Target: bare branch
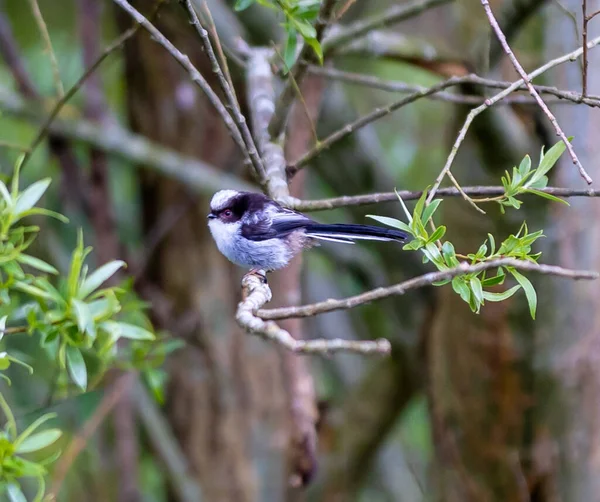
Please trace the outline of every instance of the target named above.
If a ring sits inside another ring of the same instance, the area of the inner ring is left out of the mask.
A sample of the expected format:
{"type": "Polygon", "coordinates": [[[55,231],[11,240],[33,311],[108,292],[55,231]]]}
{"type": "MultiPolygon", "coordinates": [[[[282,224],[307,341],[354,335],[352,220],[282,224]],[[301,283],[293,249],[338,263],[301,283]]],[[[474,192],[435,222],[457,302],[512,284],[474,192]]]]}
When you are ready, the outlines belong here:
{"type": "Polygon", "coordinates": [[[264,278],[257,274],[247,274],[242,281],[243,300],[239,304],[236,315],[236,319],[239,325],[247,331],[274,342],[286,349],[296,353],[311,354],[327,354],[344,351],[365,354],[390,354],[391,346],[388,340],[382,339],[371,341],[360,341],[337,339],[296,340],[286,331],[273,322],[266,321],[256,316],[255,312],[271,299],[271,291],[268,285],[264,282],[264,278]]]}
{"type": "Polygon", "coordinates": [[[234,92],[233,88],[229,83],[213,49],[208,32],[201,24],[199,19],[192,5],[190,0],[178,0],[188,14],[191,23],[194,27],[202,40],[203,45],[211,64],[212,68],[225,95],[227,104],[233,115],[233,119],[238,127],[251,158],[253,165],[258,176],[258,180],[264,184],[266,180],[266,175],[265,168],[260,158],[255,144],[234,92]]]}
{"type": "Polygon", "coordinates": [[[573,279],[584,279],[588,280],[597,279],[599,274],[593,271],[571,270],[556,266],[536,264],[528,261],[509,258],[502,258],[471,265],[465,262],[454,268],[445,271],[431,272],[389,287],[382,287],[354,296],[339,300],[331,299],[313,304],[296,307],[289,307],[257,310],[255,315],[264,320],[275,320],[296,317],[308,317],[337,310],[353,308],[360,305],[391,296],[402,295],[411,290],[427,286],[439,281],[450,279],[460,275],[476,273],[499,267],[513,267],[517,269],[573,279]]]}
{"type": "MultiPolygon", "coordinates": [[[[505,36],[500,27],[492,11],[488,0],[480,0],[483,6],[490,23],[501,45],[511,61],[514,67],[523,80],[532,96],[536,99],[540,107],[552,123],[556,132],[565,144],[574,164],[578,167],[581,176],[588,184],[592,184],[592,180],[583,167],[576,154],[573,148],[559,124],[557,120],[531,83],[530,78],[520,64],[509,46],[505,36]]],[[[587,55],[587,45],[582,46],[582,53],[587,55]]],[[[582,94],[585,95],[585,88],[582,94]]],[[[584,62],[584,71],[586,70],[584,62]]]]}
{"type": "Polygon", "coordinates": [[[263,170],[262,162],[255,151],[249,151],[245,144],[239,129],[229,113],[219,98],[201,74],[190,61],[188,57],[182,53],[147,19],[138,11],[125,0],[112,0],[133,18],[140,25],[151,34],[153,40],[159,44],[189,73],[191,80],[199,86],[203,91],[212,105],[222,118],[236,144],[237,144],[247,161],[254,166],[258,179],[261,179],[261,174],[263,170]]]}
{"type": "Polygon", "coordinates": [[[427,10],[446,3],[452,2],[454,0],[417,0],[407,4],[394,5],[383,13],[377,14],[365,20],[358,21],[346,27],[338,29],[323,41],[323,49],[324,53],[329,53],[347,43],[363,36],[374,30],[384,27],[393,25],[416,16],[427,10]]]}
{"type": "Polygon", "coordinates": [[[421,98],[435,93],[446,88],[462,82],[462,77],[453,77],[428,88],[413,93],[385,107],[377,108],[368,114],[361,117],[353,122],[348,124],[321,141],[311,150],[294,163],[288,166],[287,170],[290,177],[297,173],[298,171],[324,150],[359,129],[391,113],[396,110],[421,98]]]}
{"type": "MultiPolygon", "coordinates": [[[[287,83],[279,97],[270,123],[268,129],[270,137],[276,140],[284,131],[286,124],[294,99],[297,87],[299,87],[307,69],[306,62],[315,62],[315,57],[313,49],[306,42],[301,50],[297,60],[290,70],[287,83]]],[[[315,26],[317,42],[321,42],[326,28],[331,18],[333,9],[337,0],[323,0],[315,26]]]]}
{"type": "Polygon", "coordinates": [[[37,24],[43,39],[46,50],[50,59],[55,84],[59,98],[61,98],[64,94],[64,88],[61,79],[58,64],[52,45],[48,30],[38,4],[37,0],[29,0],[32,11],[37,24]]]}
{"type": "Polygon", "coordinates": [[[269,196],[283,203],[289,200],[289,189],[286,178],[286,165],[283,147],[279,142],[272,141],[268,131],[269,124],[272,119],[275,109],[275,94],[273,82],[273,75],[269,62],[272,51],[260,48],[251,50],[247,68],[247,82],[248,104],[254,132],[261,154],[264,158],[266,174],[265,185],[269,196]]]}
{"type": "MultiPolygon", "coordinates": [[[[478,115],[505,97],[525,83],[525,79],[520,79],[507,88],[488,99],[480,106],[470,111],[466,118],[464,123],[460,130],[444,166],[434,183],[427,199],[428,203],[434,198],[437,191],[446,174],[448,174],[459,148],[462,143],[471,124],[476,117],[478,115]]],[[[569,61],[575,61],[583,53],[583,47],[552,60],[535,70],[527,76],[528,82],[552,68],[569,61]]],[[[597,37],[588,43],[587,48],[590,49],[596,46],[600,43],[600,37],[597,37]]]]}
{"type": "MultiPolygon", "coordinates": [[[[424,87],[403,82],[387,80],[372,76],[343,71],[333,68],[310,65],[309,72],[313,74],[323,76],[329,79],[350,84],[360,85],[385,91],[406,93],[419,92],[425,89],[424,87]]],[[[561,104],[559,103],[585,104],[591,107],[600,107],[600,96],[587,96],[571,91],[561,90],[555,87],[536,85],[533,87],[540,93],[550,94],[556,98],[555,100],[546,99],[546,103],[561,104]]],[[[441,91],[436,94],[425,96],[430,99],[462,104],[482,104],[486,98],[481,96],[460,95],[448,92],[441,91]]],[[[473,84],[491,88],[507,89],[513,82],[498,81],[484,78],[472,74],[461,78],[460,84],[473,84]]],[[[538,104],[535,100],[528,96],[513,96],[502,100],[499,104],[538,104]]],[[[525,90],[527,86],[523,85],[516,90],[525,90]]]]}
{"type": "MultiPolygon", "coordinates": [[[[377,193],[353,196],[346,196],[317,200],[295,200],[290,207],[296,210],[305,212],[326,210],[343,207],[358,206],[387,202],[397,202],[399,195],[404,201],[420,199],[423,191],[399,191],[394,192],[377,193]]],[[[545,187],[536,190],[560,197],[600,197],[600,190],[586,189],[581,190],[556,187],[545,187]]],[[[468,187],[462,187],[462,191],[469,196],[495,197],[504,195],[505,191],[503,186],[472,186],[468,187]]],[[[463,195],[455,188],[442,188],[437,191],[436,197],[455,197],[463,195]]],[[[523,194],[532,196],[534,194],[523,194]]]]}

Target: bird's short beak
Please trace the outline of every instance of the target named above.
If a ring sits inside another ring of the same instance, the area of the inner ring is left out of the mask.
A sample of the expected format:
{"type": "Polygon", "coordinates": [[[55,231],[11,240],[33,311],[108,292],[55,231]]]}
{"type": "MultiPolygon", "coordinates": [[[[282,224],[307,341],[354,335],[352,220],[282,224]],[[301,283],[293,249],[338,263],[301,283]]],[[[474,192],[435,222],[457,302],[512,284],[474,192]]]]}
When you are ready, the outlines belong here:
{"type": "Polygon", "coordinates": [[[216,217],[216,215],[215,214],[211,212],[211,214],[210,212],[207,216],[208,219],[215,219],[216,217]]]}

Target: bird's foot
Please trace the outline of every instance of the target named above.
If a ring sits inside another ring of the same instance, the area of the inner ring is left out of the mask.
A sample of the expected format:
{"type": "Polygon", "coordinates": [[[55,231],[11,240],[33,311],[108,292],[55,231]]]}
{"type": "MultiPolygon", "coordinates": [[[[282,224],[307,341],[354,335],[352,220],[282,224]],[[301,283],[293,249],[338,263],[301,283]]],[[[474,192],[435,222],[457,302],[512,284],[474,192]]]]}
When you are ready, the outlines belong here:
{"type": "Polygon", "coordinates": [[[251,269],[248,273],[247,275],[252,275],[257,276],[261,280],[263,284],[268,284],[266,273],[266,271],[262,269],[251,269]]]}

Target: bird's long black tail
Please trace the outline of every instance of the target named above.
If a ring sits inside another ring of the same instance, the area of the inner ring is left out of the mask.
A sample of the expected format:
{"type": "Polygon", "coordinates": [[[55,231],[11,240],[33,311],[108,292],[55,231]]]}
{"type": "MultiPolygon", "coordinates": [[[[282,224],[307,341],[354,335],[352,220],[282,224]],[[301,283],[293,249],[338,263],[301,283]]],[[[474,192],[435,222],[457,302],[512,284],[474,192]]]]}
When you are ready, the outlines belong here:
{"type": "Polygon", "coordinates": [[[408,237],[405,232],[398,230],[369,225],[349,224],[327,224],[313,223],[306,226],[306,234],[313,238],[338,242],[351,243],[355,240],[394,241],[402,242],[408,237]]]}

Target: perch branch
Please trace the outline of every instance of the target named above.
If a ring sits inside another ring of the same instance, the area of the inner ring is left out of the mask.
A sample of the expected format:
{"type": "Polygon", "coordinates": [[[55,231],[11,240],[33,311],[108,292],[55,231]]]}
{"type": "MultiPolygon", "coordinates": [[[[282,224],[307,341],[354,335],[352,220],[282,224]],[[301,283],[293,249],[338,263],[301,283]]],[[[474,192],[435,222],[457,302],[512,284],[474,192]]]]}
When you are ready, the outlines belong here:
{"type": "MultiPolygon", "coordinates": [[[[525,79],[520,79],[502,91],[489,98],[480,106],[471,110],[467,116],[463,125],[460,130],[446,161],[445,165],[437,177],[428,196],[427,203],[431,202],[444,178],[450,171],[454,159],[460,147],[473,120],[481,113],[511,93],[525,83],[525,79]]],[[[581,46],[579,49],[552,60],[530,73],[527,80],[530,81],[552,68],[569,61],[575,61],[584,52],[581,46]]],[[[600,37],[597,37],[588,43],[587,48],[590,49],[596,46],[600,43],[600,37]]]]}
{"type": "Polygon", "coordinates": [[[477,273],[497,267],[513,267],[517,269],[573,279],[585,279],[590,280],[598,278],[598,273],[592,271],[572,270],[556,266],[536,264],[528,261],[511,258],[500,258],[472,265],[464,262],[458,266],[446,271],[431,272],[389,287],[380,287],[364,293],[339,300],[332,299],[304,306],[257,310],[255,315],[262,320],[275,320],[300,317],[308,317],[337,310],[348,309],[367,303],[394,295],[402,295],[411,290],[427,286],[439,281],[451,279],[457,276],[466,274],[477,273]]]}
{"type": "MultiPolygon", "coordinates": [[[[307,212],[333,209],[342,207],[359,206],[387,202],[397,202],[399,197],[406,201],[420,199],[423,191],[408,191],[377,193],[353,196],[346,196],[317,200],[296,200],[289,206],[293,209],[307,212]]],[[[560,197],[568,198],[573,197],[600,197],[600,190],[588,189],[573,189],[557,187],[545,187],[536,190],[560,197]]],[[[501,186],[471,186],[462,187],[462,191],[469,196],[493,197],[505,195],[505,189],[501,186]]],[[[455,188],[442,188],[437,191],[437,197],[455,197],[463,195],[455,188]]]]}
{"type": "MultiPolygon", "coordinates": [[[[493,13],[488,0],[480,0],[483,6],[489,21],[504,51],[511,61],[514,67],[521,77],[526,85],[529,91],[552,124],[557,134],[565,144],[574,164],[578,167],[581,176],[588,184],[592,184],[592,179],[585,170],[574,150],[557,120],[531,83],[530,78],[521,65],[512,51],[493,13]]],[[[583,54],[587,54],[587,46],[583,44],[582,51],[583,54]]],[[[585,95],[585,91],[581,93],[585,95]]]]}
{"type": "Polygon", "coordinates": [[[382,339],[371,341],[361,341],[338,339],[297,340],[286,331],[281,328],[274,322],[266,321],[256,316],[255,312],[271,299],[271,291],[268,285],[264,282],[264,278],[256,274],[247,274],[242,281],[243,300],[239,304],[236,315],[236,319],[239,325],[247,331],[274,342],[286,349],[296,353],[311,354],[327,354],[344,351],[365,354],[390,354],[391,346],[388,340],[382,339]]]}

